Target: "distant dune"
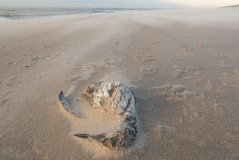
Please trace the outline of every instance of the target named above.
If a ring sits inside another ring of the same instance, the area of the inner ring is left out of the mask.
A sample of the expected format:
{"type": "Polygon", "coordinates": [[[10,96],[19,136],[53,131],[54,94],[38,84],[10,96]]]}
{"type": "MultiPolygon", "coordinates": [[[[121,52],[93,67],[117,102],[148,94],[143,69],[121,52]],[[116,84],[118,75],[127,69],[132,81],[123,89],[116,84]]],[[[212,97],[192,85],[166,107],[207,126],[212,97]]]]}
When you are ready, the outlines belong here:
{"type": "Polygon", "coordinates": [[[233,8],[231,7],[235,8],[239,8],[239,4],[237,5],[225,6],[225,8],[230,8],[228,7],[233,8]]]}

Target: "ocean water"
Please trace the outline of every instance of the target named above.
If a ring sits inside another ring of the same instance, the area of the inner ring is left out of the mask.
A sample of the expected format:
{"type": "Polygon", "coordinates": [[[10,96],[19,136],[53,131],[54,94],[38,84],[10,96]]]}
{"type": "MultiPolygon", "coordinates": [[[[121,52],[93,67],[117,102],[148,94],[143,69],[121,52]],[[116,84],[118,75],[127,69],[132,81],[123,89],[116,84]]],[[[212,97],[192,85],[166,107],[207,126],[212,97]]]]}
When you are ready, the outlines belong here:
{"type": "Polygon", "coordinates": [[[70,15],[82,14],[99,13],[107,13],[123,11],[134,10],[150,10],[148,9],[137,9],[119,8],[0,8],[0,22],[1,20],[12,19],[25,19],[38,17],[51,16],[70,15]]]}

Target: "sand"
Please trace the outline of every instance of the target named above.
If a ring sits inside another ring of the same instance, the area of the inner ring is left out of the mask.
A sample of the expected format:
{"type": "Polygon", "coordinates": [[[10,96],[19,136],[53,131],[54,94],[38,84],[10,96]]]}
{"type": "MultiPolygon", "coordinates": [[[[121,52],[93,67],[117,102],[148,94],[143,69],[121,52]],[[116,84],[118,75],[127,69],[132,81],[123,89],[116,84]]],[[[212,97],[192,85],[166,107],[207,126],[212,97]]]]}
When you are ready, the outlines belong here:
{"type": "MultiPolygon", "coordinates": [[[[91,141],[87,147],[71,135],[77,130],[92,132],[109,127],[114,121],[112,115],[108,115],[107,119],[112,119],[106,124],[100,122],[101,114],[90,118],[88,114],[84,114],[83,118],[76,119],[60,108],[58,104],[58,95],[61,90],[65,92],[73,86],[80,91],[90,83],[99,80],[112,80],[120,81],[130,87],[136,96],[138,115],[142,124],[138,141],[130,151],[114,159],[136,160],[153,159],[196,159],[235,160],[239,158],[239,54],[239,31],[238,10],[224,9],[214,10],[173,10],[124,12],[105,14],[97,14],[40,18],[28,20],[0,21],[0,159],[42,160],[65,159],[90,159],[95,158],[106,159],[108,152],[104,149],[92,152],[91,141]],[[79,123],[82,128],[77,129],[79,123]]],[[[80,107],[86,107],[83,103],[80,107]]]]}

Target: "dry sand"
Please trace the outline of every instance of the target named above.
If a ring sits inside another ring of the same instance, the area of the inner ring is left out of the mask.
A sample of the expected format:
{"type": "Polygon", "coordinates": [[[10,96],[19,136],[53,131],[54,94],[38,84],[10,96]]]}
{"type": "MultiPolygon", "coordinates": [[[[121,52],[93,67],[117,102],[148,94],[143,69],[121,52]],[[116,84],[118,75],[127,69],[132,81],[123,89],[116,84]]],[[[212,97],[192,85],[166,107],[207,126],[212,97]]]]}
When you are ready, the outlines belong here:
{"type": "Polygon", "coordinates": [[[142,130],[133,150],[117,159],[133,160],[146,159],[172,159],[237,160],[239,156],[239,45],[239,31],[238,10],[219,9],[217,10],[179,10],[136,12],[125,12],[117,13],[41,18],[29,20],[17,20],[0,23],[0,159],[42,160],[69,159],[84,160],[102,156],[108,151],[92,149],[92,144],[84,145],[71,135],[76,131],[98,132],[104,127],[108,127],[114,123],[112,115],[100,116],[89,116],[87,110],[82,119],[76,119],[66,113],[57,104],[59,90],[67,91],[73,85],[80,92],[88,83],[98,80],[118,80],[131,87],[136,95],[138,115],[142,124],[142,130]],[[107,122],[107,124],[98,122],[107,122]]]}

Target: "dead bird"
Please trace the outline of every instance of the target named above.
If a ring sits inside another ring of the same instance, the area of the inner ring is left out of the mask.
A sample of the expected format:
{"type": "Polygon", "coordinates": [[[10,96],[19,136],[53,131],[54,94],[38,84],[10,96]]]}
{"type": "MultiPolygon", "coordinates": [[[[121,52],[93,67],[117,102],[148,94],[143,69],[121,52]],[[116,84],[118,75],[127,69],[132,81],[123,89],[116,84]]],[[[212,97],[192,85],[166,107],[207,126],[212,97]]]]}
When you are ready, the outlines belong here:
{"type": "MultiPolygon", "coordinates": [[[[115,113],[120,120],[118,125],[110,132],[98,134],[96,135],[81,133],[74,134],[75,136],[88,139],[89,138],[93,139],[101,143],[105,146],[109,148],[127,148],[131,146],[136,138],[138,130],[136,120],[137,120],[136,107],[136,102],[135,97],[132,91],[128,88],[118,82],[104,82],[96,82],[88,86],[85,90],[82,95],[87,102],[88,102],[91,107],[101,109],[106,107],[115,113]]],[[[59,95],[59,99],[61,103],[65,110],[75,115],[73,111],[69,109],[69,104],[64,96],[62,90],[59,95]]]]}

